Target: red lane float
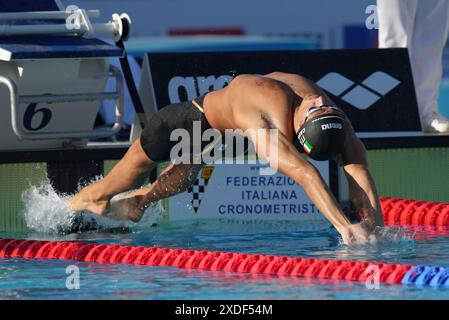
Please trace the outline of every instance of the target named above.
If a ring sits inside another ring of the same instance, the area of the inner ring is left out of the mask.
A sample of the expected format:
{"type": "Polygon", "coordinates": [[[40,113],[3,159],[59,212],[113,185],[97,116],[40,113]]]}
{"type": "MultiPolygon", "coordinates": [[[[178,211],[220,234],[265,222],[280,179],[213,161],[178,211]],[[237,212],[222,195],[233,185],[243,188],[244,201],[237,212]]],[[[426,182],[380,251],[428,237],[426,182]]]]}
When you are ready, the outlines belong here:
{"type": "Polygon", "coordinates": [[[386,225],[399,225],[403,226],[408,225],[420,225],[443,226],[449,226],[449,204],[445,203],[423,201],[385,197],[380,197],[381,204],[386,225]]]}
{"type": "Polygon", "coordinates": [[[359,281],[364,281],[371,275],[373,266],[378,268],[381,282],[390,283],[400,283],[406,274],[413,266],[407,265],[349,261],[324,260],[311,258],[297,258],[285,256],[279,256],[198,250],[192,250],[150,247],[115,245],[74,242],[62,242],[9,239],[0,239],[0,258],[52,259],[65,260],[75,260],[87,262],[106,263],[125,263],[137,265],[156,266],[171,266],[181,268],[233,272],[293,276],[309,278],[332,279],[359,281]]]}

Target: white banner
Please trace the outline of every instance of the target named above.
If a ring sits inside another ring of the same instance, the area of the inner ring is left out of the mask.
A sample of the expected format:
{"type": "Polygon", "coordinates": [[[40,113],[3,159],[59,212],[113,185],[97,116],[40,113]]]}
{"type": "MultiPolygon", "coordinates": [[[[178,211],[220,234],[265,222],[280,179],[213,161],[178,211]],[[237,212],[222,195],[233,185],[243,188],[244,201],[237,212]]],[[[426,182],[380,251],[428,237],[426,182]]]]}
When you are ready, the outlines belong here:
{"type": "MultiPolygon", "coordinates": [[[[306,194],[303,188],[290,178],[279,173],[272,175],[260,175],[259,171],[263,164],[220,164],[213,166],[205,166],[200,173],[198,179],[190,189],[169,199],[169,220],[178,220],[202,218],[225,218],[255,220],[324,220],[323,216],[315,205],[306,194]]],[[[312,162],[321,173],[325,181],[329,184],[329,162],[312,162]]]]}

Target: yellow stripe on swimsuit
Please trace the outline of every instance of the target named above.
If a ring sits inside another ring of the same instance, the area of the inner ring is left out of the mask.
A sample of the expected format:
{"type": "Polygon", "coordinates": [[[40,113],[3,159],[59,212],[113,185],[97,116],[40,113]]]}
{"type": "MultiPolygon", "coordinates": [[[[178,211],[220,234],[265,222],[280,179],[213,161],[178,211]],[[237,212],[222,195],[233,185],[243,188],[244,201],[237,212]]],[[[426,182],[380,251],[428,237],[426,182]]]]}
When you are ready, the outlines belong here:
{"type": "Polygon", "coordinates": [[[204,113],[204,110],[193,98],[192,103],[200,112],[204,113]]]}

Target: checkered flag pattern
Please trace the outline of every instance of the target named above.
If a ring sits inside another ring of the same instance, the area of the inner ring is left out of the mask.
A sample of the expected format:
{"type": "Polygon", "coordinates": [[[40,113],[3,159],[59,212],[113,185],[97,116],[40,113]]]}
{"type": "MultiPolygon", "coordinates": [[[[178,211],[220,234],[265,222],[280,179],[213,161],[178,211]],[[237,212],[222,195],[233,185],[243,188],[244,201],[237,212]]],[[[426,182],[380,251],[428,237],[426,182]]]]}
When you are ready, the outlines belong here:
{"type": "Polygon", "coordinates": [[[192,201],[191,201],[193,209],[195,209],[194,210],[196,214],[199,208],[205,192],[205,187],[207,186],[209,179],[201,176],[199,176],[193,184],[193,185],[189,187],[188,192],[192,194],[192,201]]]}

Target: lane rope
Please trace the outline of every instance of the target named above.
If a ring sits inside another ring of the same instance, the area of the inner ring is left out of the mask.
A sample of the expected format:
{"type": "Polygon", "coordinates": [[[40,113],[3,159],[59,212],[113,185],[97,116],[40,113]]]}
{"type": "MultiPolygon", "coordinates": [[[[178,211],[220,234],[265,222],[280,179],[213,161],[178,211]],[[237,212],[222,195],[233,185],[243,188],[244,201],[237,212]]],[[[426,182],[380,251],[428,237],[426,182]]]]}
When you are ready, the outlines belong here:
{"type": "MultiPolygon", "coordinates": [[[[371,262],[347,261],[254,254],[215,251],[117,245],[118,244],[101,244],[82,242],[69,242],[47,241],[12,239],[0,239],[0,258],[49,259],[102,263],[112,264],[121,263],[150,266],[169,266],[190,269],[274,275],[321,279],[329,279],[365,282],[378,276],[380,282],[385,283],[449,288],[449,268],[434,266],[391,264],[371,262]]],[[[449,204],[387,197],[380,197],[386,225],[416,225],[449,226],[449,204]]]]}
{"type": "Polygon", "coordinates": [[[170,266],[180,268],[244,273],[263,274],[321,279],[331,279],[362,282],[370,281],[370,277],[377,277],[383,283],[425,285],[443,287],[449,287],[449,270],[439,267],[392,264],[369,262],[347,261],[254,254],[214,251],[119,245],[78,242],[67,242],[9,239],[0,239],[0,258],[48,259],[61,260],[74,260],[78,261],[113,264],[122,263],[149,266],[170,266]]]}
{"type": "Polygon", "coordinates": [[[380,197],[381,204],[386,225],[404,226],[409,225],[418,225],[441,226],[449,226],[449,204],[445,203],[396,198],[386,197],[380,197]]]}

